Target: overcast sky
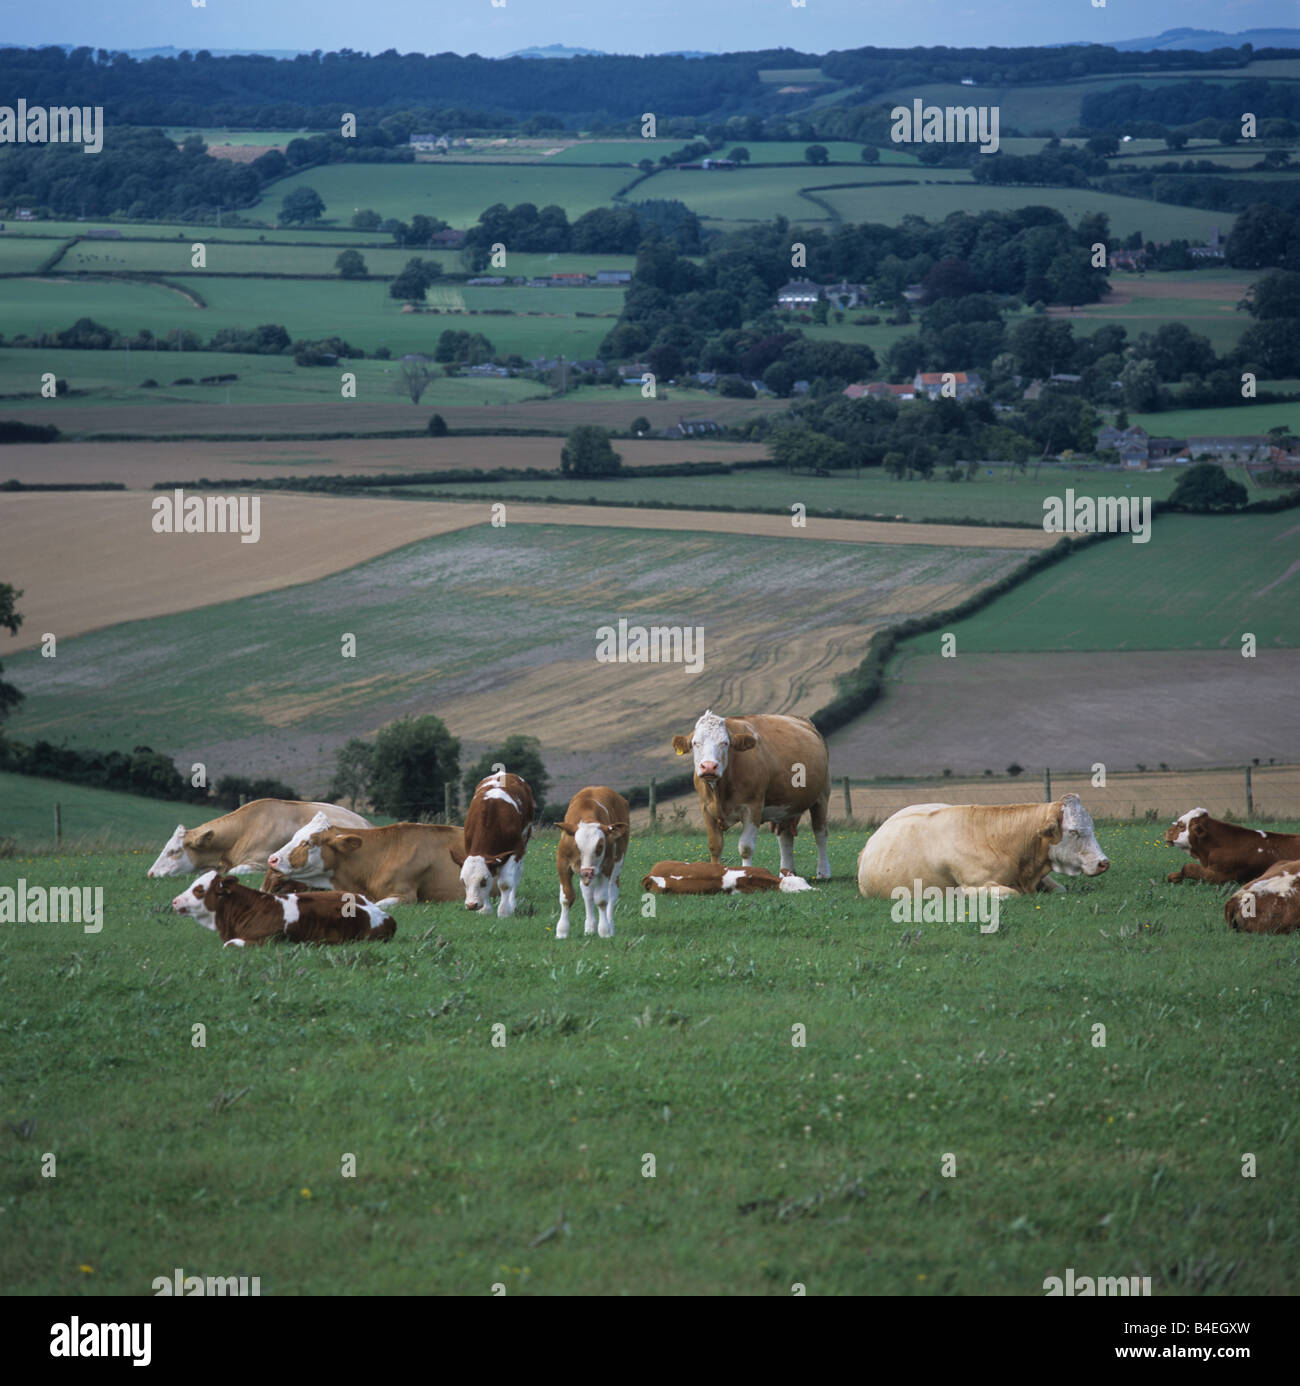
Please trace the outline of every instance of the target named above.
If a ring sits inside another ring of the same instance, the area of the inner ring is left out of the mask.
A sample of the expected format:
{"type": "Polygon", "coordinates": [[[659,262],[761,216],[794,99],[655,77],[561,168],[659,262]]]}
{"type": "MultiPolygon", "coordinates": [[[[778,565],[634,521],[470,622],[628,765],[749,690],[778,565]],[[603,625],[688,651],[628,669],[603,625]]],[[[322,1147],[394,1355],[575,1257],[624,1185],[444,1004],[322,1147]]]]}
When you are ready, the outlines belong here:
{"type": "Polygon", "coordinates": [[[300,49],[479,53],[485,57],[552,43],[630,54],[688,49],[718,52],[783,47],[819,52],[863,46],[1018,46],[1073,41],[1109,41],[1154,35],[1176,26],[1231,32],[1266,27],[1300,27],[1300,0],[1112,0],[1100,9],[1089,0],[809,0],[799,9],[788,0],[507,0],[498,8],[489,0],[214,0],[199,8],[189,0],[135,0],[109,7],[100,0],[61,0],[55,7],[10,4],[0,26],[0,42],[27,45],[65,43],[110,48],[300,49]]]}

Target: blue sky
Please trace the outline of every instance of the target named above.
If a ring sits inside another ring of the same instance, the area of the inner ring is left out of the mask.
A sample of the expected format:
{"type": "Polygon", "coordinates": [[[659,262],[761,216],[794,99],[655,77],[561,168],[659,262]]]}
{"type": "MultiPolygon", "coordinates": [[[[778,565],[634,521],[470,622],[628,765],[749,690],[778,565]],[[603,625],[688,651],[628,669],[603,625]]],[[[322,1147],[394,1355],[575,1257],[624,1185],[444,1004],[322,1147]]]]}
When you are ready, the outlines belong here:
{"type": "Polygon", "coordinates": [[[788,46],[810,52],[873,45],[1014,46],[1095,39],[1102,42],[1156,34],[1173,26],[1235,31],[1272,26],[1300,27],[1300,2],[1293,0],[1111,0],[1102,9],[1089,0],[809,0],[799,9],[788,0],[507,0],[498,8],[489,0],[366,0],[210,0],[202,9],[184,0],[133,0],[111,7],[97,0],[63,0],[55,7],[11,5],[0,29],[0,41],[15,44],[70,43],[119,49],[172,45],[179,48],[340,49],[476,53],[491,57],[529,46],[557,43],[616,52],[657,52],[675,49],[722,51],[788,46]]]}

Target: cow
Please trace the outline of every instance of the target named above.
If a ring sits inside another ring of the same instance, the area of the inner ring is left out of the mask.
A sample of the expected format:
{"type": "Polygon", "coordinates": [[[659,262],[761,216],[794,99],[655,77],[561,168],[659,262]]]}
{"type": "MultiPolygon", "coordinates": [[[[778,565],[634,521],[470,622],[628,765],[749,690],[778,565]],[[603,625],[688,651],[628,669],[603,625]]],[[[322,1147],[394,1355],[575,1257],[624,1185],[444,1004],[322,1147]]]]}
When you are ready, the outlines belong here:
{"type": "Polygon", "coordinates": [[[890,897],[897,886],[912,890],[918,880],[922,886],[982,888],[1001,896],[1065,889],[1048,873],[1095,876],[1107,871],[1110,863],[1096,840],[1092,819],[1076,794],[1067,794],[1053,803],[993,805],[914,804],[895,813],[869,838],[858,858],[858,885],[861,896],[872,898],[890,897]]]}
{"type": "Polygon", "coordinates": [[[354,829],[333,827],[321,813],[300,828],[289,841],[272,853],[267,861],[271,871],[289,873],[309,887],[352,892],[372,897],[391,897],[405,905],[419,901],[451,901],[460,897],[460,884],[453,852],[464,847],[464,832],[457,826],[406,822],[372,828],[354,829]]]}
{"type": "Polygon", "coordinates": [[[764,714],[726,719],[707,710],[697,721],[691,736],[675,735],[671,744],[678,755],[693,755],[694,780],[707,833],[711,862],[720,863],[725,830],[738,823],[743,824],[738,845],[743,866],[750,866],[760,824],[768,821],[779,838],[781,869],[793,870],[793,843],[801,814],[809,811],[818,852],[817,879],[830,879],[831,872],[827,850],[827,819],[830,785],[827,744],[810,721],[795,716],[764,714]]]}
{"type": "Polygon", "coordinates": [[[614,936],[613,912],[619,896],[619,881],[627,848],[630,825],[629,805],[621,795],[606,786],[587,786],[574,795],[559,826],[561,833],[556,859],[560,885],[560,917],[554,934],[558,940],[569,937],[569,910],[574,902],[573,871],[578,870],[585,915],[584,935],[614,936]]]}
{"type": "Polygon", "coordinates": [[[1225,920],[1232,929],[1244,932],[1282,934],[1300,929],[1300,859],[1273,863],[1262,875],[1248,883],[1229,897],[1224,908],[1225,920]]]}
{"type": "Polygon", "coordinates": [[[362,828],[370,826],[365,818],[335,804],[291,800],[259,799],[190,830],[179,824],[147,873],[147,878],[162,878],[215,868],[222,873],[246,874],[266,870],[268,854],[317,813],[323,813],[329,822],[342,827],[362,828]]]}
{"type": "Polygon", "coordinates": [[[1193,858],[1166,878],[1171,883],[1196,880],[1219,884],[1232,882],[1243,884],[1259,876],[1268,867],[1278,862],[1300,859],[1300,834],[1275,833],[1234,825],[1212,818],[1204,808],[1195,808],[1178,817],[1165,832],[1165,844],[1184,848],[1193,858]]]}
{"type": "Polygon", "coordinates": [[[789,893],[814,889],[807,881],[785,868],[776,876],[762,868],[754,867],[729,868],[719,863],[686,863],[678,861],[660,861],[642,879],[642,890],[657,894],[685,894],[750,893],[776,890],[789,893]]]}
{"type": "Polygon", "coordinates": [[[463,848],[452,849],[451,856],[459,867],[466,909],[491,911],[490,898],[494,886],[500,889],[498,918],[513,916],[524,858],[533,823],[534,803],[531,788],[520,776],[503,771],[485,778],[477,785],[466,814],[463,848]]]}
{"type": "Polygon", "coordinates": [[[377,941],[390,940],[396,932],[396,923],[385,911],[396,901],[371,902],[363,896],[337,892],[317,892],[304,895],[276,896],[257,891],[214,869],[200,875],[190,888],[172,899],[173,911],[192,917],[202,926],[216,932],[226,947],[258,946],[276,938],[305,943],[339,943],[358,940],[377,941]]]}

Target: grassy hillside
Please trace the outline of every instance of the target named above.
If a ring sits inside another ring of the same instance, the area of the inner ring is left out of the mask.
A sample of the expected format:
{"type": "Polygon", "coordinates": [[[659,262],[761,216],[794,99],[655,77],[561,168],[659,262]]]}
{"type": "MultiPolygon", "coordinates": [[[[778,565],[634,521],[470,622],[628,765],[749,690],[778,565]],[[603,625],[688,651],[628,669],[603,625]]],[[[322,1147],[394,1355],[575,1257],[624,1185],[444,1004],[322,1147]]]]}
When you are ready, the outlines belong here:
{"type": "MultiPolygon", "coordinates": [[[[660,898],[643,918],[638,880],[657,858],[699,858],[700,836],[633,839],[614,940],[556,940],[552,835],[531,845],[516,919],[470,918],[459,903],[401,908],[394,942],[331,950],[286,946],[222,952],[212,935],[168,913],[174,882],[144,882],[139,856],[44,858],[4,862],[4,880],[104,888],[104,929],[88,936],[74,923],[0,929],[8,1068],[18,1078],[7,1121],[39,1120],[39,1136],[0,1144],[9,1234],[0,1241],[0,1278],[30,1294],[143,1294],[175,1265],[189,1273],[260,1276],[262,1294],[360,1293],[657,1294],[863,1294],[1041,1294],[1046,1274],[1149,1274],[1155,1294],[1285,1294],[1300,1271],[1300,1190],[1283,1173],[1295,1164],[1295,1061],[1277,1026],[1297,1001],[1288,940],[1230,934],[1215,888],[1163,884],[1173,855],[1149,828],[1100,826],[1113,866],[1104,878],[1071,881],[1068,894],[1007,903],[997,929],[893,921],[890,902],[861,901],[851,878],[862,834],[832,837],[833,881],[815,893],[730,899],[660,898]],[[36,1173],[42,1151],[58,1156],[58,1197],[36,1173]],[[1260,1178],[1242,1179],[1242,1151],[1257,1156],[1260,1178]]],[[[775,866],[775,841],[761,834],[757,859],[775,866]]],[[[806,867],[812,844],[801,835],[795,861],[806,867]]]]}
{"type": "MultiPolygon", "coordinates": [[[[20,849],[54,849],[54,804],[61,804],[63,849],[67,853],[112,847],[131,847],[147,853],[152,844],[151,861],[179,821],[190,825],[214,815],[193,804],[179,803],[0,771],[0,840],[12,839],[20,849]]],[[[0,862],[0,879],[11,863],[0,862]]]]}

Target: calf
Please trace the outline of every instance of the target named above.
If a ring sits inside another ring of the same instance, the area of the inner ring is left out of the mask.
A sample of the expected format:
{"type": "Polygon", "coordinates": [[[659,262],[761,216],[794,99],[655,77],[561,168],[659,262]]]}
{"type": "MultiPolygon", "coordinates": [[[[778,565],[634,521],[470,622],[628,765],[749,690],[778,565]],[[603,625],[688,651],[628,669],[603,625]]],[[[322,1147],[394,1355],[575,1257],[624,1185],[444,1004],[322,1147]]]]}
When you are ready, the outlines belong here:
{"type": "Polygon", "coordinates": [[[642,880],[643,890],[658,894],[685,894],[750,893],[765,891],[799,892],[814,889],[807,881],[783,867],[778,877],[762,868],[746,866],[738,868],[729,868],[717,863],[687,863],[675,861],[662,861],[657,863],[642,880]]]}
{"type": "Polygon", "coordinates": [[[614,937],[613,911],[619,895],[619,880],[626,852],[630,823],[628,803],[622,796],[606,786],[588,786],[579,791],[570,802],[562,824],[556,860],[560,883],[560,918],[556,927],[556,939],[569,937],[569,911],[574,901],[573,870],[578,869],[585,914],[584,935],[598,933],[600,937],[614,937]]]}
{"type": "Polygon", "coordinates": [[[464,848],[451,850],[452,859],[460,868],[460,878],[465,894],[465,907],[470,910],[486,909],[491,913],[490,896],[494,886],[500,889],[499,918],[513,916],[516,906],[516,894],[522,874],[523,859],[532,828],[534,805],[531,789],[521,777],[504,771],[479,781],[467,810],[464,831],[464,848]]]}
{"type": "Polygon", "coordinates": [[[896,888],[958,887],[985,888],[1001,896],[1064,889],[1049,873],[1096,876],[1110,866],[1095,837],[1092,819],[1075,793],[1050,803],[990,806],[931,804],[912,805],[891,815],[868,840],[859,857],[858,883],[861,896],[888,899],[896,888]]]}
{"type": "Polygon", "coordinates": [[[1300,860],[1273,863],[1268,870],[1229,897],[1224,908],[1225,920],[1234,931],[1280,934],[1292,932],[1300,928],[1300,860]]]}
{"type": "Polygon", "coordinates": [[[240,884],[233,875],[223,876],[213,869],[200,876],[188,890],[172,899],[174,912],[192,917],[202,926],[217,932],[225,946],[261,945],[276,937],[303,943],[338,943],[357,940],[389,940],[395,935],[396,923],[384,910],[394,902],[387,899],[377,904],[350,893],[323,892],[282,896],[269,895],[240,884]]]}
{"type": "Polygon", "coordinates": [[[453,900],[460,897],[460,885],[452,852],[465,846],[461,828],[437,824],[403,823],[353,830],[332,827],[321,814],[296,831],[291,839],[268,857],[269,873],[290,872],[307,885],[375,897],[392,896],[400,903],[453,900]]]}
{"type": "Polygon", "coordinates": [[[1170,883],[1179,883],[1185,880],[1198,880],[1217,884],[1250,882],[1274,863],[1300,859],[1300,835],[1270,832],[1237,826],[1212,818],[1204,808],[1194,808],[1176,819],[1166,831],[1165,844],[1185,848],[1193,859],[1166,877],[1170,883]]]}

